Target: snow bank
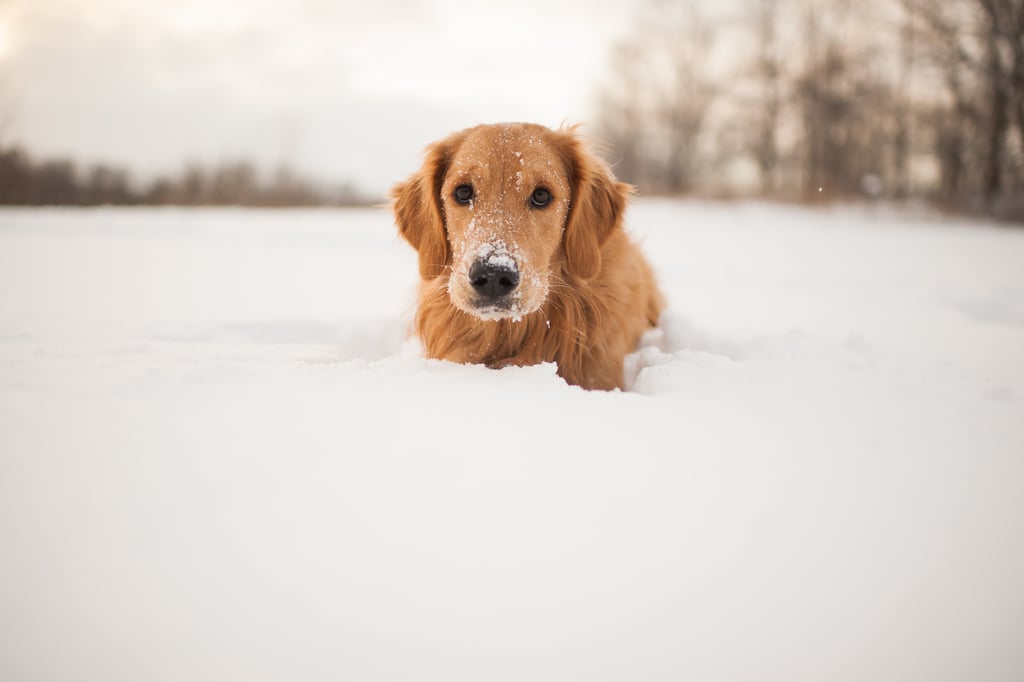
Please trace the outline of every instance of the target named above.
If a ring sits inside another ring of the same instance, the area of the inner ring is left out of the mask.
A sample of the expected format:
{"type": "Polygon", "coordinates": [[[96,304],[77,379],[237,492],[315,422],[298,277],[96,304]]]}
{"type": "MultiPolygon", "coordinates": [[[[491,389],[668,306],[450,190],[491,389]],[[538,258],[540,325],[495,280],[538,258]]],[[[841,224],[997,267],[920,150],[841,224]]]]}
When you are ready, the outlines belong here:
{"type": "Polygon", "coordinates": [[[407,336],[417,272],[414,257],[382,211],[0,211],[0,678],[52,680],[739,680],[1012,680],[1024,671],[1024,269],[1024,232],[867,211],[639,202],[628,219],[653,259],[671,306],[627,364],[628,393],[587,392],[565,385],[551,365],[496,370],[424,360],[407,336]]]}

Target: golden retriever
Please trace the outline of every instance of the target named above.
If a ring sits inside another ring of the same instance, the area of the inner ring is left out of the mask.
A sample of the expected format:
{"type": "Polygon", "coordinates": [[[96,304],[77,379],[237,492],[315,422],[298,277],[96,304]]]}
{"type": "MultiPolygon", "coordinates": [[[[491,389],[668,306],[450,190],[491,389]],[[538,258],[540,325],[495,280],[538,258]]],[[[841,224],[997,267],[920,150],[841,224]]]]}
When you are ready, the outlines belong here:
{"type": "Polygon", "coordinates": [[[632,187],[615,180],[608,166],[589,152],[573,128],[552,130],[536,124],[486,124],[458,132],[428,147],[422,169],[393,189],[393,210],[401,235],[417,250],[421,280],[415,325],[428,357],[497,367],[554,362],[565,381],[590,389],[622,388],[624,355],[634,350],[641,334],[657,322],[664,303],[648,262],[622,229],[622,218],[632,187]]]}

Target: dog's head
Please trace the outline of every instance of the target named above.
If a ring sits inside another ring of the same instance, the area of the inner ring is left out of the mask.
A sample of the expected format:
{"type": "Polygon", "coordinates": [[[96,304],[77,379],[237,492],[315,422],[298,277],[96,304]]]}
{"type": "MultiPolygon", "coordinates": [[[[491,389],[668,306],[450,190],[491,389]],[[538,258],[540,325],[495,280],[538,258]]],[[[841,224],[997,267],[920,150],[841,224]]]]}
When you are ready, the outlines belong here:
{"type": "Polygon", "coordinates": [[[449,295],[455,307],[483,319],[519,318],[539,309],[547,298],[552,278],[589,280],[601,270],[601,247],[620,223],[631,186],[615,181],[607,165],[588,152],[573,130],[553,130],[534,124],[498,124],[480,126],[459,132],[429,147],[422,169],[393,190],[395,218],[402,235],[418,251],[421,276],[427,280],[446,276],[449,295]]]}

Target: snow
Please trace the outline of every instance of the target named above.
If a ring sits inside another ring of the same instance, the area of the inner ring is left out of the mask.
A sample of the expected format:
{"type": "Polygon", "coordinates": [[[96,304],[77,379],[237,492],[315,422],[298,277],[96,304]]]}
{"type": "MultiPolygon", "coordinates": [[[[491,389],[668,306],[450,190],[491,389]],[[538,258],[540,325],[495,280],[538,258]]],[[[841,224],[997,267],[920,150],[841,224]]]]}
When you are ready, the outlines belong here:
{"type": "Polygon", "coordinates": [[[0,680],[144,680],[1019,680],[1024,675],[1024,236],[1020,230],[865,208],[818,209],[639,201],[627,219],[653,261],[670,303],[663,322],[626,365],[630,392],[587,392],[563,383],[551,365],[497,370],[425,360],[408,337],[417,274],[415,255],[397,236],[387,211],[0,210],[0,680]]]}
{"type": "MultiPolygon", "coordinates": [[[[476,250],[475,261],[482,261],[490,266],[498,268],[503,268],[512,271],[517,271],[516,259],[510,254],[510,250],[505,242],[499,239],[482,243],[476,250]]],[[[516,248],[515,252],[518,259],[523,257],[520,251],[516,248]]]]}

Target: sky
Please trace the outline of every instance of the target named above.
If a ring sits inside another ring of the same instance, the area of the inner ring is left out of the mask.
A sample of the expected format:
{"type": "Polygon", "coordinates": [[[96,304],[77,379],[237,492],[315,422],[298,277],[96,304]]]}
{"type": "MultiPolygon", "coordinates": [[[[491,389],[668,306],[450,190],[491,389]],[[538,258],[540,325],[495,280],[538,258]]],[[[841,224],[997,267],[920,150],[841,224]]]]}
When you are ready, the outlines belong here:
{"type": "Polygon", "coordinates": [[[330,182],[351,181],[366,192],[381,193],[417,168],[426,144],[452,131],[482,122],[528,120],[555,127],[563,122],[592,123],[595,92],[607,68],[610,46],[628,31],[633,5],[609,0],[528,0],[466,3],[453,0],[377,0],[373,3],[344,0],[0,0],[0,143],[20,143],[37,156],[67,155],[86,163],[105,161],[128,167],[142,177],[179,170],[186,161],[213,163],[245,157],[268,169],[281,163],[330,182]]]}

